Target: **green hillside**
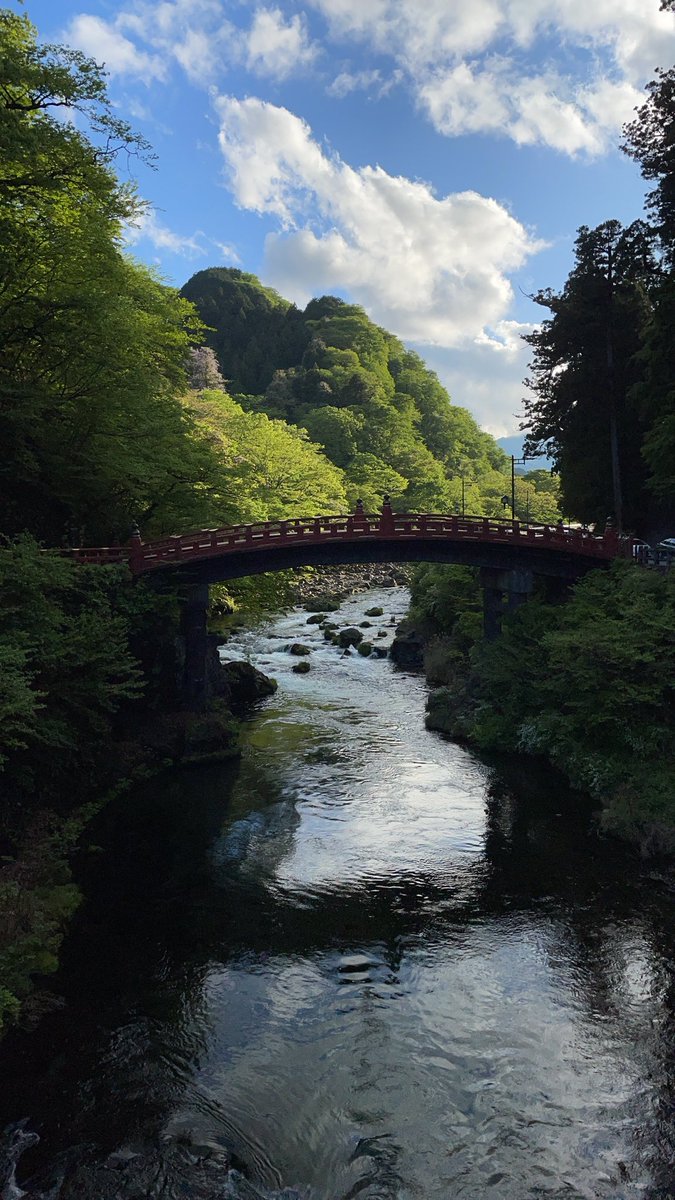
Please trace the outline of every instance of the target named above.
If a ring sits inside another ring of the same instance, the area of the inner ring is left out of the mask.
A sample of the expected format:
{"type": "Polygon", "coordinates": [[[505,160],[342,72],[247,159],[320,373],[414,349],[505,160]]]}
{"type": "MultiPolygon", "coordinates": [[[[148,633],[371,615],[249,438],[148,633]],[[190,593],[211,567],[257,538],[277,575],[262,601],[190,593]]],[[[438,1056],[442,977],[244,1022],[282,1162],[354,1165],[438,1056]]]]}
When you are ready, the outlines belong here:
{"type": "MultiPolygon", "coordinates": [[[[349,504],[362,497],[368,510],[379,507],[383,493],[388,492],[399,511],[462,511],[462,496],[466,512],[503,515],[502,495],[511,491],[507,457],[492,437],[481,430],[467,409],[455,406],[434,373],[396,337],[374,324],[362,309],[331,296],[313,299],[302,312],[266,287],[254,276],[235,269],[213,268],[195,274],[181,291],[183,296],[193,302],[208,328],[205,340],[215,353],[228,388],[242,407],[305,429],[314,443],[321,445],[332,462],[344,471],[349,504]]],[[[518,507],[529,508],[532,519],[554,519],[556,507],[525,482],[519,481],[518,507]]]]}

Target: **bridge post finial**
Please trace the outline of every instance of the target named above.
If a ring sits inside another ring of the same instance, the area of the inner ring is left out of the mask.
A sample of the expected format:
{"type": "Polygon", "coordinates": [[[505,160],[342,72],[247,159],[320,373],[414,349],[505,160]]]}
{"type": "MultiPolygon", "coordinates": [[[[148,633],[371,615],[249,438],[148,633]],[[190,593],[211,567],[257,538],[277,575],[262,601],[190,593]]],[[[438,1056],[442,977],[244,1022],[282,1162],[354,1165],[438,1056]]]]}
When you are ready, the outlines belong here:
{"type": "Polygon", "coordinates": [[[380,522],[380,533],[389,533],[393,532],[394,526],[393,511],[392,513],[391,502],[389,494],[384,494],[380,522]]]}
{"type": "Polygon", "coordinates": [[[140,569],[142,561],[142,542],[139,528],[137,523],[133,522],[131,529],[128,543],[129,547],[129,565],[133,574],[136,574],[140,569]]]}
{"type": "Polygon", "coordinates": [[[360,497],[356,502],[354,515],[357,517],[364,517],[364,506],[363,501],[360,497]]]}
{"type": "Polygon", "coordinates": [[[617,529],[614,521],[612,517],[608,515],[602,537],[603,546],[611,556],[617,556],[620,551],[620,541],[617,529]]]}

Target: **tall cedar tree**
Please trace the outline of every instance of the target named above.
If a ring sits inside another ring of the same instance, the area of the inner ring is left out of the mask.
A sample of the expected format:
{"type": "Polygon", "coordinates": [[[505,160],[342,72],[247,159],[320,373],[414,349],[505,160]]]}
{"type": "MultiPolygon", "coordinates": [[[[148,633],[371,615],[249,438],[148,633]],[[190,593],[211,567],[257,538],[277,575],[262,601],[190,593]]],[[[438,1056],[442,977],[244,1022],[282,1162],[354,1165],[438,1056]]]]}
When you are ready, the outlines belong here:
{"type": "Polygon", "coordinates": [[[527,384],[532,394],[525,401],[526,452],[534,454],[544,445],[561,477],[563,511],[586,522],[604,522],[608,515],[620,518],[626,529],[640,530],[648,519],[645,498],[646,469],[640,451],[645,426],[631,391],[642,379],[645,368],[639,356],[651,308],[650,293],[660,277],[651,229],[641,220],[626,228],[611,220],[594,229],[581,227],[576,241],[576,263],[561,293],[545,290],[534,298],[553,315],[525,339],[535,351],[527,384]]]}
{"type": "MultiPolygon", "coordinates": [[[[675,348],[673,338],[675,323],[675,66],[666,71],[659,71],[655,80],[648,85],[648,95],[633,121],[626,126],[624,149],[639,164],[644,178],[657,184],[647,197],[646,206],[654,221],[667,271],[654,297],[654,313],[646,334],[644,379],[634,395],[647,429],[643,451],[650,473],[650,486],[661,500],[662,526],[669,533],[675,516],[675,348]]],[[[675,12],[675,0],[664,0],[661,7],[675,12]]]]}

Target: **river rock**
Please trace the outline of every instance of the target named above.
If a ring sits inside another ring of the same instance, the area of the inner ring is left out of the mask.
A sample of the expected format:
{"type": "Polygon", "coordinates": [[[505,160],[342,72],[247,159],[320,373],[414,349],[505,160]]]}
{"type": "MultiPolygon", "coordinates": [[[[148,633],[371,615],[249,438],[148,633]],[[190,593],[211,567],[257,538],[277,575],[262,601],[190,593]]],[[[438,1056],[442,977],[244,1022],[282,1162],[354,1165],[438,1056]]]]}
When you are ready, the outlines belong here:
{"type": "Polygon", "coordinates": [[[263,673],[246,661],[231,661],[221,663],[222,676],[227,686],[229,694],[229,702],[235,706],[242,706],[257,702],[273,694],[277,689],[277,682],[263,673]]]}
{"type": "Polygon", "coordinates": [[[352,627],[348,627],[340,630],[337,636],[339,645],[344,648],[351,646],[357,646],[363,639],[363,634],[358,628],[352,627]]]}
{"type": "Polygon", "coordinates": [[[392,660],[401,668],[412,671],[422,670],[423,664],[424,643],[416,630],[404,624],[397,629],[390,651],[392,660]]]}
{"type": "Polygon", "coordinates": [[[373,647],[371,643],[366,641],[363,641],[358,645],[357,650],[358,654],[364,657],[368,657],[372,654],[373,647]]]}
{"type": "Polygon", "coordinates": [[[428,697],[426,706],[425,725],[427,729],[453,736],[458,733],[457,724],[457,696],[450,687],[441,687],[431,691],[428,697]]]}
{"type": "Polygon", "coordinates": [[[308,600],[304,605],[305,611],[316,614],[323,613],[334,612],[338,610],[340,606],[339,601],[323,596],[312,600],[308,600]]]}
{"type": "Polygon", "coordinates": [[[360,622],[359,627],[362,628],[371,628],[373,624],[369,621],[365,620],[365,621],[360,622]]]}
{"type": "Polygon", "coordinates": [[[307,619],[306,624],[309,625],[320,625],[326,621],[327,614],[324,612],[320,612],[312,615],[307,619]]]}
{"type": "Polygon", "coordinates": [[[375,606],[365,611],[365,616],[368,617],[382,616],[384,612],[383,608],[375,606]]]}
{"type": "Polygon", "coordinates": [[[305,656],[311,654],[311,648],[301,643],[292,643],[289,648],[289,654],[296,656],[305,656]]]}
{"type": "Polygon", "coordinates": [[[305,674],[309,672],[311,668],[309,662],[305,660],[297,663],[293,665],[292,669],[293,673],[298,674],[305,674]]]}

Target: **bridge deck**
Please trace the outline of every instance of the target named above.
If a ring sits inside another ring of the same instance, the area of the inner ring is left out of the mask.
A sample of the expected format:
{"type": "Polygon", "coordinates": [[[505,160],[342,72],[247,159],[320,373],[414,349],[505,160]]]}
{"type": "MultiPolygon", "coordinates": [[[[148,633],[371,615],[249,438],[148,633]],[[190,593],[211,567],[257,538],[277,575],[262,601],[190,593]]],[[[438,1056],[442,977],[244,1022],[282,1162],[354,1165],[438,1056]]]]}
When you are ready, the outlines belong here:
{"type": "Polygon", "coordinates": [[[631,539],[620,539],[612,529],[599,538],[584,529],[561,526],[523,524],[515,520],[438,514],[394,514],[386,505],[381,514],[372,515],[359,513],[237,525],[174,536],[145,543],[135,536],[127,546],[82,548],[62,552],[81,562],[101,564],[127,562],[135,575],[200,563],[215,556],[244,558],[254,552],[258,559],[261,551],[269,551],[273,561],[276,551],[343,543],[355,548],[361,543],[384,543],[397,546],[398,559],[405,543],[476,544],[561,553],[605,563],[618,556],[631,557],[631,539]]]}

